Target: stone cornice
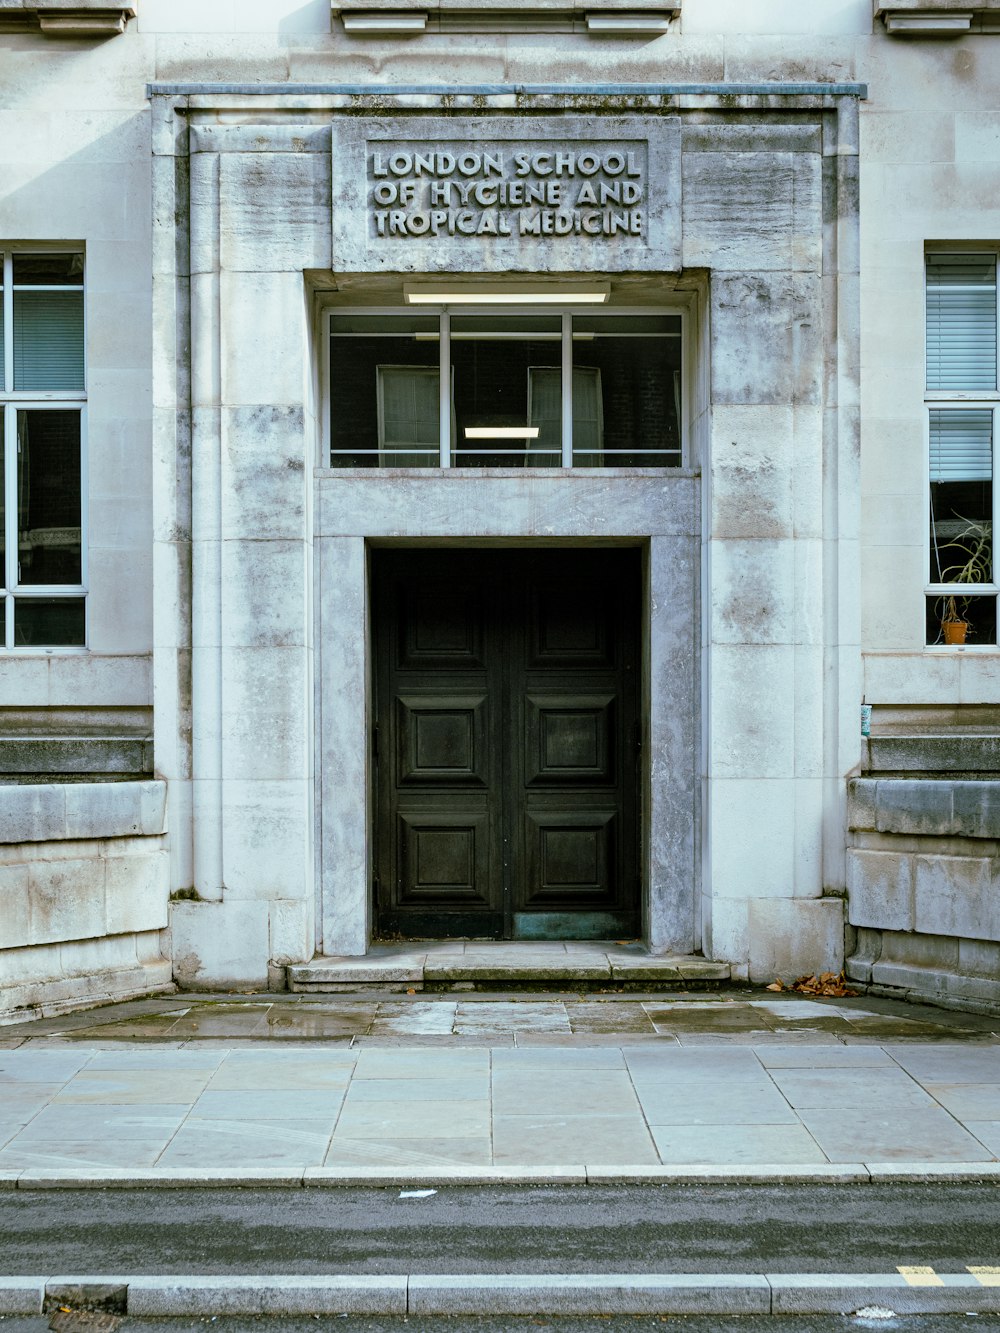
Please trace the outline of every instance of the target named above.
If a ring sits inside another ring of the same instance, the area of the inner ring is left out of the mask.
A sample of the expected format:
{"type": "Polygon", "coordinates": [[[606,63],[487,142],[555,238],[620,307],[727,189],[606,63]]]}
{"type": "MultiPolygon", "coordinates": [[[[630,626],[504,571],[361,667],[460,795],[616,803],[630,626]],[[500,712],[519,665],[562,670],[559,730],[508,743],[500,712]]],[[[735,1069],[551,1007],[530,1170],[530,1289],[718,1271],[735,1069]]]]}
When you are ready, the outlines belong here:
{"type": "Polygon", "coordinates": [[[111,3],[107,0],[6,0],[0,0],[0,31],[40,31],[47,36],[58,38],[105,38],[123,33],[129,19],[135,17],[137,0],[130,3],[111,3]]]}

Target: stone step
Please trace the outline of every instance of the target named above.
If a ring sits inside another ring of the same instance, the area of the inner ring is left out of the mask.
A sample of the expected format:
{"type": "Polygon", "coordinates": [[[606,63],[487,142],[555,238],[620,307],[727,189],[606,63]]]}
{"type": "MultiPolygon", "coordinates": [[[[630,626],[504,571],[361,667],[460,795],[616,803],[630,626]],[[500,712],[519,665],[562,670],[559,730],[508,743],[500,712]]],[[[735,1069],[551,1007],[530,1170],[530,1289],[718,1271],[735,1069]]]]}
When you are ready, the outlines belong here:
{"type": "Polygon", "coordinates": [[[412,941],[395,945],[377,945],[364,957],[318,956],[306,963],[289,965],[286,970],[288,989],[294,992],[341,992],[367,988],[428,990],[530,988],[548,989],[617,986],[633,989],[690,989],[731,980],[730,964],[706,959],[698,955],[654,955],[635,944],[616,944],[599,942],[499,943],[476,941],[440,942],[412,941]]]}

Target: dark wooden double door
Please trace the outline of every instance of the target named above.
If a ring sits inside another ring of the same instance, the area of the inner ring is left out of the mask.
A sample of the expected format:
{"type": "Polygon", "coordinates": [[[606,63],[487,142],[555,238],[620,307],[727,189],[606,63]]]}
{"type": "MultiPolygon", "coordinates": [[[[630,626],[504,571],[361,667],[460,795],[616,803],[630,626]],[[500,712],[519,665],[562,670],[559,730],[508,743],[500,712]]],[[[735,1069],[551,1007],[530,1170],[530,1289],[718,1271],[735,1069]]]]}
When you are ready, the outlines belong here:
{"type": "Polygon", "coordinates": [[[453,549],[377,551],[373,563],[373,598],[376,653],[376,762],[375,899],[378,930],[383,936],[509,938],[615,938],[639,933],[638,783],[640,642],[639,619],[640,559],[635,549],[482,550],[453,549]]]}

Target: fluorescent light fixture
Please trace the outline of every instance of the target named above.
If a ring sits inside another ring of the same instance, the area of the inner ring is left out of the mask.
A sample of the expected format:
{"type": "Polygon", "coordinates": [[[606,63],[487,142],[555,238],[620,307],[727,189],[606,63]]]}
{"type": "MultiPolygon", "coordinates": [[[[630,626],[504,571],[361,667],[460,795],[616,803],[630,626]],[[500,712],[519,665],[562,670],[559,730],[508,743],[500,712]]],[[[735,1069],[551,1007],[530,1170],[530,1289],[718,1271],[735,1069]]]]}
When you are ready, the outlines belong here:
{"type": "Polygon", "coordinates": [[[533,440],[539,437],[540,428],[536,426],[514,427],[506,427],[500,426],[492,427],[484,426],[482,427],[465,427],[464,434],[466,439],[475,440],[498,439],[516,439],[533,440]]]}
{"type": "Polygon", "coordinates": [[[427,14],[367,13],[344,13],[341,18],[346,32],[359,33],[372,33],[376,32],[406,34],[423,32],[427,27],[427,14]]]}
{"type": "Polygon", "coordinates": [[[588,13],[586,17],[588,32],[625,34],[634,33],[664,33],[670,29],[670,18],[665,16],[642,14],[627,14],[601,15],[588,13]]]}
{"type": "Polygon", "coordinates": [[[408,305],[538,305],[605,304],[610,298],[610,282],[577,282],[571,284],[543,283],[482,283],[448,282],[420,284],[404,283],[404,299],[408,305]]]}
{"type": "MultiPolygon", "coordinates": [[[[451,332],[450,337],[451,342],[473,341],[501,341],[505,340],[539,342],[544,341],[561,341],[562,334],[554,332],[478,332],[451,332]]],[[[412,335],[415,341],[440,341],[440,334],[436,332],[417,332],[412,335]]],[[[573,332],[573,341],[592,341],[596,335],[592,332],[573,332]]]]}

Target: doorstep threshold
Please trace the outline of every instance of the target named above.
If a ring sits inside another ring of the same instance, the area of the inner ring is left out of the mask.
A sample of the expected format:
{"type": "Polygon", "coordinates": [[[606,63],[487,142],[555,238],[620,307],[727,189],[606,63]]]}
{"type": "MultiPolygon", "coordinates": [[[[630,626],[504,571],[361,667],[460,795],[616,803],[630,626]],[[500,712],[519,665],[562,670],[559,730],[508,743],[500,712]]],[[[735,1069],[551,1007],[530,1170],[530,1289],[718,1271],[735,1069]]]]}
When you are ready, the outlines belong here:
{"type": "Polygon", "coordinates": [[[731,980],[730,964],[708,960],[701,956],[652,954],[639,943],[604,941],[507,942],[468,940],[446,941],[408,940],[376,944],[363,956],[317,956],[308,962],[287,966],[288,990],[301,993],[372,987],[435,991],[457,989],[552,988],[591,988],[689,989],[731,980]]]}

